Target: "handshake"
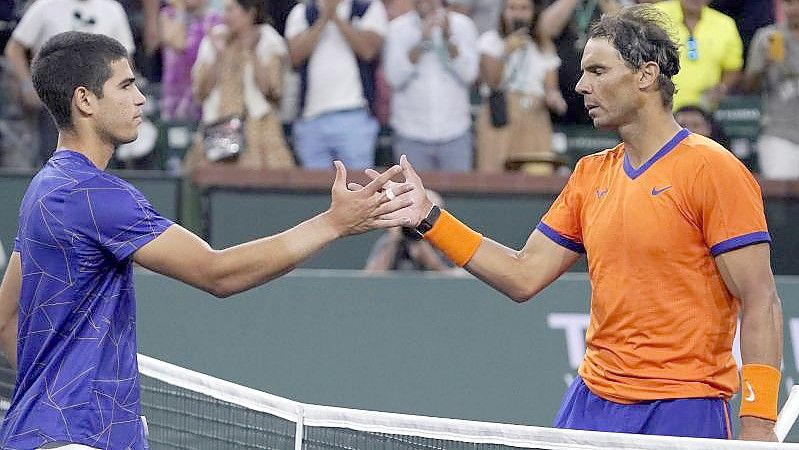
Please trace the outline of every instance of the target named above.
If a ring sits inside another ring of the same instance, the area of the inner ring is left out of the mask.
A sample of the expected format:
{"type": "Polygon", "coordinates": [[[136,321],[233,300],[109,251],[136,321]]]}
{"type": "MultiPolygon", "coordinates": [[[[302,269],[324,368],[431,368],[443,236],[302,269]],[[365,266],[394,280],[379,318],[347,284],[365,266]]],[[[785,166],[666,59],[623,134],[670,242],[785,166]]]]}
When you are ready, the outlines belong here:
{"type": "Polygon", "coordinates": [[[431,211],[434,205],[427,195],[421,180],[404,154],[400,159],[400,163],[382,172],[367,168],[366,173],[372,180],[364,186],[357,183],[346,183],[347,174],[346,169],[340,161],[335,162],[336,174],[332,189],[331,207],[323,214],[328,218],[327,222],[335,231],[337,237],[357,234],[372,230],[400,226],[414,229],[431,211]],[[401,175],[405,182],[392,181],[401,175]]]}

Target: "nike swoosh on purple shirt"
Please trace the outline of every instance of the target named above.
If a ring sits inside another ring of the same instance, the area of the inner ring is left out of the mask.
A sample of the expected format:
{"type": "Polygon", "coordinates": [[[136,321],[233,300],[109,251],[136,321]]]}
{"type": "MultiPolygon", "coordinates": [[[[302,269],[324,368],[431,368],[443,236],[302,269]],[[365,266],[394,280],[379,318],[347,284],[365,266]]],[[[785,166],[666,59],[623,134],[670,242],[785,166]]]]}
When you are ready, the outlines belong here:
{"type": "Polygon", "coordinates": [[[652,188],[651,194],[654,196],[656,196],[665,191],[671,188],[673,186],[669,185],[671,186],[667,186],[661,189],[657,189],[657,187],[656,186],[652,188]]]}

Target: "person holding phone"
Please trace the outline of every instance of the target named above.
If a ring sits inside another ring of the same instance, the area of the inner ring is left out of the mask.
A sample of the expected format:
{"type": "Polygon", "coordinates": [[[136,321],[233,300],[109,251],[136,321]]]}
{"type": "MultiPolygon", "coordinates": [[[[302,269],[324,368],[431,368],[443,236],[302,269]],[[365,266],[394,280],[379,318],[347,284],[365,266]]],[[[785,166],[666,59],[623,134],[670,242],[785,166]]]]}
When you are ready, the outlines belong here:
{"type": "MultiPolygon", "coordinates": [[[[567,107],[558,87],[557,71],[560,62],[552,42],[538,32],[537,17],[533,0],[506,0],[497,29],[484,33],[479,40],[481,78],[490,89],[491,93],[483,104],[477,123],[478,145],[477,162],[478,170],[487,172],[503,170],[506,160],[529,156],[550,156],[552,127],[549,111],[562,115],[567,107]]],[[[551,172],[551,164],[541,168],[542,173],[551,172]]]]}

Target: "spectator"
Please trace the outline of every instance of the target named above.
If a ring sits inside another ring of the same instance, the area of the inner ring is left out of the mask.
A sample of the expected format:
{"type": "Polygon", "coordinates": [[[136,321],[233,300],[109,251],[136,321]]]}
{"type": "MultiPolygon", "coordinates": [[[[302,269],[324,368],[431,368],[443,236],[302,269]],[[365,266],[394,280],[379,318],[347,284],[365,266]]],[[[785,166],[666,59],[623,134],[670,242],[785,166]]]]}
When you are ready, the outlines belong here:
{"type": "MultiPolygon", "coordinates": [[[[401,227],[394,227],[388,229],[375,243],[369,256],[364,270],[370,273],[378,273],[390,270],[419,270],[444,271],[453,269],[451,263],[427,241],[408,238],[403,232],[401,227]]],[[[427,189],[427,194],[433,203],[443,208],[445,203],[443,199],[437,192],[427,189]]]]}
{"type": "Polygon", "coordinates": [[[161,29],[163,68],[161,99],[161,119],[168,121],[197,122],[201,116],[200,105],[193,99],[191,73],[202,40],[210,30],[221,22],[221,17],[214,12],[207,11],[206,0],[171,0],[171,4],[161,10],[161,29]]]}
{"type": "MultiPolygon", "coordinates": [[[[285,143],[277,105],[281,95],[282,78],[287,50],[282,37],[267,23],[263,0],[225,0],[224,24],[214,28],[202,41],[193,71],[193,85],[195,94],[203,103],[203,126],[207,128],[219,123],[240,118],[244,121],[243,131],[246,148],[240,155],[236,151],[230,156],[236,166],[256,169],[293,167],[294,163],[285,143]]],[[[187,166],[192,167],[206,165],[214,160],[206,155],[202,139],[198,139],[188,156],[187,166]]]]}
{"type": "Polygon", "coordinates": [[[749,52],[743,87],[748,90],[755,90],[762,86],[765,96],[763,126],[757,147],[760,172],[765,178],[778,179],[799,179],[799,128],[797,124],[796,113],[799,109],[799,0],[781,0],[781,5],[786,19],[782,24],[768,26],[758,31],[755,35],[749,52]]]}
{"type": "Polygon", "coordinates": [[[692,132],[712,139],[720,144],[725,148],[730,149],[730,142],[728,137],[721,126],[713,117],[710,113],[699,106],[695,105],[686,105],[675,111],[675,118],[678,124],[692,132]]]}
{"type": "Polygon", "coordinates": [[[375,71],[378,57],[388,25],[386,9],[380,0],[310,0],[306,3],[296,5],[290,14],[286,26],[291,62],[300,74],[300,105],[301,117],[294,125],[293,130],[295,149],[304,167],[327,170],[334,159],[341,159],[347,166],[363,168],[374,165],[375,145],[379,126],[373,115],[373,104],[376,94],[375,71]]]}
{"type": "Polygon", "coordinates": [[[711,0],[667,0],[656,3],[655,7],[666,13],[671,22],[672,31],[680,44],[680,72],[673,78],[677,88],[673,105],[674,111],[685,105],[699,105],[709,111],[714,111],[725,96],[738,83],[743,62],[742,42],[733,19],[707,6],[711,0]]]}
{"type": "Polygon", "coordinates": [[[621,6],[617,0],[542,0],[544,7],[538,22],[541,35],[554,41],[558,55],[562,61],[558,76],[561,93],[567,104],[567,110],[565,114],[555,118],[557,122],[565,124],[591,124],[592,122],[585,109],[582,96],[576,94],[575,87],[581,74],[580,67],[580,59],[590,24],[596,20],[604,13],[610,13],[618,10],[621,6]]]}
{"type": "Polygon", "coordinates": [[[37,152],[31,156],[32,165],[39,165],[48,159],[57,142],[57,131],[48,113],[41,103],[34,91],[30,73],[28,54],[35,54],[42,45],[51,37],[62,32],[73,30],[103,34],[116,39],[132,54],[135,47],[128,21],[124,11],[120,4],[113,0],[95,0],[91,1],[73,0],[37,0],[31,4],[16,27],[5,48],[5,56],[21,87],[23,105],[27,114],[37,123],[39,143],[37,152]]]}
{"type": "Polygon", "coordinates": [[[731,17],[735,20],[740,35],[743,43],[744,55],[748,54],[748,50],[755,32],[762,27],[775,23],[775,0],[714,0],[710,3],[710,7],[731,17]]]}
{"type": "Polygon", "coordinates": [[[478,141],[477,166],[480,171],[502,171],[507,159],[522,156],[537,155],[552,156],[551,141],[552,128],[549,109],[559,114],[565,113],[567,106],[558,88],[557,71],[560,61],[550,40],[541,36],[538,31],[534,0],[505,0],[503,12],[497,30],[488,31],[480,37],[479,44],[481,55],[481,77],[491,89],[492,94],[482,108],[477,124],[478,141]]]}
{"type": "Polygon", "coordinates": [[[470,17],[474,22],[480,35],[489,31],[496,29],[502,10],[502,0],[449,0],[449,6],[450,10],[461,13],[470,17]]]}
{"type": "Polygon", "coordinates": [[[384,69],[387,80],[393,91],[391,106],[391,124],[395,133],[393,150],[396,158],[405,153],[421,170],[470,171],[473,165],[473,143],[469,91],[478,74],[479,66],[477,46],[477,31],[471,19],[459,13],[446,11],[441,0],[415,0],[415,9],[391,22],[386,44],[384,69]]]}

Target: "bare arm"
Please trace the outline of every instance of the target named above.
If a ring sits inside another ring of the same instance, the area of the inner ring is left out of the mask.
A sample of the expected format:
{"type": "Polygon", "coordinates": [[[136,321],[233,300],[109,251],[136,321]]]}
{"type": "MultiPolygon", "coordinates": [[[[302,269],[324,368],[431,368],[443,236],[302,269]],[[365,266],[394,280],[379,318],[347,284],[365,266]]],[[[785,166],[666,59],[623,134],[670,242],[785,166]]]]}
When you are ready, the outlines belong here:
{"type": "Polygon", "coordinates": [[[522,249],[517,251],[484,237],[481,244],[465,269],[500,292],[517,302],[523,302],[529,300],[555,280],[577,261],[580,255],[557,244],[535,229],[522,249]]]}
{"type": "Polygon", "coordinates": [[[15,369],[16,367],[16,354],[19,298],[21,289],[21,269],[19,253],[14,251],[11,256],[0,289],[0,347],[8,360],[15,369]]]}
{"type": "MultiPolygon", "coordinates": [[[[739,299],[742,305],[740,339],[742,362],[746,364],[759,364],[771,366],[779,370],[782,357],[782,318],[781,303],[777,293],[773,276],[770,266],[770,248],[768,244],[756,244],[722,254],[716,257],[716,263],[726,285],[735,298],[739,299]]],[[[741,422],[741,438],[766,438],[766,435],[746,433],[772,433],[774,422],[754,417],[742,417],[741,422]]]]}
{"type": "Polygon", "coordinates": [[[193,72],[192,79],[193,90],[195,98],[200,102],[203,102],[210,94],[216,84],[220,74],[221,69],[224,63],[218,59],[214,64],[205,64],[201,66],[193,72]]]}
{"type": "Polygon", "coordinates": [[[20,83],[26,84],[30,84],[31,76],[29,62],[27,56],[27,48],[18,41],[12,38],[8,42],[5,48],[4,53],[6,58],[10,64],[12,70],[20,83]]]}
{"type": "Polygon", "coordinates": [[[375,32],[364,30],[360,30],[354,27],[349,21],[342,19],[336,14],[333,19],[342,34],[359,59],[367,61],[371,61],[375,59],[379,53],[382,46],[383,38],[375,32]]]}
{"type": "Polygon", "coordinates": [[[296,68],[306,62],[316,47],[323,31],[328,22],[329,17],[323,13],[314,24],[302,32],[288,40],[288,46],[291,65],[296,68]]]}
{"type": "Polygon", "coordinates": [[[283,57],[274,55],[266,61],[256,56],[254,59],[254,69],[256,84],[260,90],[269,101],[278,102],[282,94],[283,72],[283,57]]]}
{"type": "Polygon", "coordinates": [[[538,21],[539,30],[543,35],[553,39],[558,37],[562,32],[571,19],[575,9],[581,0],[556,0],[542,11],[538,21]]]}
{"type": "Polygon", "coordinates": [[[142,0],[145,21],[144,24],[144,36],[143,36],[145,51],[149,54],[155,53],[159,40],[159,14],[160,0],[142,0]]]}
{"type": "Polygon", "coordinates": [[[501,60],[485,54],[482,54],[480,60],[480,71],[482,80],[492,89],[496,89],[501,86],[504,69],[504,62],[501,60]]]}
{"type": "Polygon", "coordinates": [[[334,182],[331,207],[327,211],[277,235],[263,238],[218,251],[213,249],[201,239],[178,225],[173,225],[158,237],[134,253],[134,260],[146,268],[182,281],[219,297],[226,297],[265,283],[286,273],[330,242],[344,235],[354,234],[377,228],[383,228],[405,224],[407,220],[397,219],[384,219],[379,216],[409,205],[407,200],[398,198],[391,201],[379,190],[388,179],[401,171],[395,166],[365,187],[354,191],[346,188],[346,172],[341,162],[336,162],[336,178],[334,182]]]}
{"type": "Polygon", "coordinates": [[[160,27],[161,31],[160,36],[161,42],[165,45],[170,47],[177,51],[183,51],[186,46],[186,13],[185,8],[176,8],[174,16],[170,18],[166,13],[160,15],[160,27]]]}

